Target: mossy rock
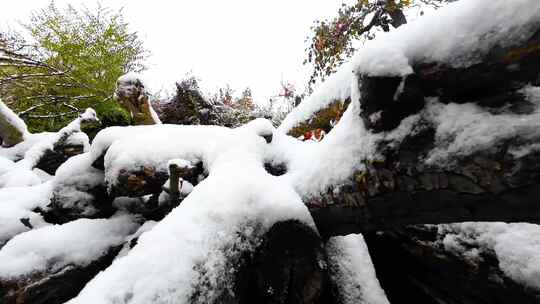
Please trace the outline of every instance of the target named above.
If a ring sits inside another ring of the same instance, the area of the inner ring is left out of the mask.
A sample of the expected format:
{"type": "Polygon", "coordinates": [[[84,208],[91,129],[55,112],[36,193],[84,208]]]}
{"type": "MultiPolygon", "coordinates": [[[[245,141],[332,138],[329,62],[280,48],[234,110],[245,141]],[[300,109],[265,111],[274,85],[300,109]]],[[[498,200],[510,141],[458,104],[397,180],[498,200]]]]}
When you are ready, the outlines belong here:
{"type": "Polygon", "coordinates": [[[84,126],[82,131],[86,133],[89,137],[89,138],[93,139],[98,132],[103,129],[112,126],[126,126],[131,124],[131,119],[130,114],[115,101],[110,100],[100,103],[94,107],[101,122],[102,123],[97,124],[93,124],[88,126],[84,126]]]}

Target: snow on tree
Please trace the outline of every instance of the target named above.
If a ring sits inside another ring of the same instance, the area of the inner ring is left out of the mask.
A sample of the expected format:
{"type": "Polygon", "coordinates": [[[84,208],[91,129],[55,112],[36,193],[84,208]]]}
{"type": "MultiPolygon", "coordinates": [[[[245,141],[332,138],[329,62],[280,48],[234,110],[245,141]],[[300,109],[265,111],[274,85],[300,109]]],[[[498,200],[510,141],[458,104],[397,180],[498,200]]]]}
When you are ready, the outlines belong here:
{"type": "Polygon", "coordinates": [[[23,120],[18,117],[12,110],[8,108],[6,104],[0,99],[0,143],[4,146],[12,146],[19,143],[23,141],[28,133],[27,127],[23,120]]]}

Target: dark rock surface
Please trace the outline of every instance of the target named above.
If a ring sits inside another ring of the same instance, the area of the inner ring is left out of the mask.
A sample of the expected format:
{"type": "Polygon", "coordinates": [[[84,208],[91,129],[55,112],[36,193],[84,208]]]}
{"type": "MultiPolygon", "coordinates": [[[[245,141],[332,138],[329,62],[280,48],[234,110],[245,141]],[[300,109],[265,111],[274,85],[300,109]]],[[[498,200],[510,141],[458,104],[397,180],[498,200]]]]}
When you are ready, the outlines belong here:
{"type": "Polygon", "coordinates": [[[42,170],[51,175],[54,175],[59,166],[66,161],[71,157],[80,154],[84,152],[84,147],[81,145],[61,145],[63,146],[58,146],[51,150],[50,149],[46,151],[37,164],[36,167],[42,170]]]}
{"type": "Polygon", "coordinates": [[[403,77],[375,77],[363,75],[359,77],[361,96],[361,116],[367,128],[375,132],[387,131],[396,128],[405,117],[418,112],[423,108],[424,97],[438,97],[441,102],[447,103],[451,102],[460,103],[473,102],[486,107],[500,107],[504,104],[510,104],[516,112],[526,112],[528,103],[518,91],[525,85],[531,83],[537,85],[540,81],[540,29],[525,42],[492,49],[481,62],[465,68],[454,68],[440,62],[421,62],[413,63],[413,74],[403,77]]]}
{"type": "Polygon", "coordinates": [[[118,246],[110,249],[107,253],[97,259],[86,266],[67,266],[60,270],[54,273],[42,273],[36,274],[31,277],[24,278],[13,281],[4,281],[0,280],[0,303],[5,304],[61,304],[76,296],[82,289],[95,275],[109,266],[112,262],[122,246],[118,246]]]}
{"type": "Polygon", "coordinates": [[[252,256],[248,257],[236,276],[235,293],[237,297],[233,303],[276,303],[301,304],[334,303],[330,292],[329,278],[325,267],[325,255],[322,241],[315,231],[301,223],[294,221],[287,221],[275,224],[266,235],[263,242],[252,256]]]}
{"type": "Polygon", "coordinates": [[[483,251],[479,260],[473,262],[446,250],[437,241],[437,227],[415,226],[410,227],[379,234],[369,234],[366,238],[379,279],[391,303],[395,304],[416,302],[417,303],[445,303],[452,304],[465,303],[492,304],[515,303],[540,303],[540,291],[522,286],[506,276],[500,269],[496,255],[492,252],[483,251]]]}

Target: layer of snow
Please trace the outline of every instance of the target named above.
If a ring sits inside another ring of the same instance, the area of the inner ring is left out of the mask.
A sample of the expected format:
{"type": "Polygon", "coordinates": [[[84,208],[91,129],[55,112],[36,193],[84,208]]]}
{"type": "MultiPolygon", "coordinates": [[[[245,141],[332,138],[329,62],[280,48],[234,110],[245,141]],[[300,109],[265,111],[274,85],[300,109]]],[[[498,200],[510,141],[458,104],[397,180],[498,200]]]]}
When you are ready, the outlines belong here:
{"type": "Polygon", "coordinates": [[[23,139],[26,139],[26,136],[29,134],[25,122],[17,115],[0,99],[0,117],[1,117],[7,121],[7,124],[15,128],[23,135],[23,139]]]}
{"type": "Polygon", "coordinates": [[[32,210],[39,207],[44,209],[49,202],[52,189],[52,182],[47,182],[31,187],[13,187],[0,189],[0,206],[14,206],[28,210],[32,210]]]}
{"type": "Polygon", "coordinates": [[[68,144],[75,145],[82,145],[84,150],[89,150],[89,141],[88,136],[80,131],[81,123],[98,120],[95,111],[89,108],[73,121],[56,133],[27,134],[25,141],[9,148],[0,148],[0,184],[0,188],[11,187],[20,187],[37,185],[51,178],[41,171],[37,171],[34,168],[47,150],[53,150],[56,143],[63,140],[68,144]],[[18,160],[7,171],[5,158],[13,160],[18,160]]]}
{"type": "Polygon", "coordinates": [[[497,257],[501,270],[510,278],[524,285],[535,289],[540,290],[540,226],[526,223],[514,223],[510,224],[502,223],[490,223],[469,222],[465,223],[438,225],[439,235],[444,236],[441,242],[445,249],[457,253],[474,262],[474,261],[481,258],[480,251],[494,251],[497,257]],[[478,248],[471,249],[473,246],[478,248]]]}
{"type": "Polygon", "coordinates": [[[153,227],[158,223],[155,221],[151,221],[151,220],[143,223],[136,232],[130,235],[125,238],[125,243],[123,247],[120,252],[119,252],[115,258],[116,259],[120,258],[126,255],[131,249],[134,241],[135,241],[143,234],[153,229],[153,227]]]}
{"type": "Polygon", "coordinates": [[[144,78],[141,74],[133,72],[129,72],[121,76],[117,79],[117,87],[121,87],[119,88],[122,89],[122,86],[127,86],[135,84],[136,82],[140,82],[140,84],[144,87],[142,88],[148,89],[148,87],[146,82],[144,78]]]}
{"type": "Polygon", "coordinates": [[[26,152],[35,145],[40,142],[49,140],[56,135],[52,132],[43,132],[41,133],[33,134],[29,134],[26,136],[24,141],[12,147],[6,148],[0,147],[0,157],[4,157],[13,161],[17,161],[23,158],[26,152]]]}
{"type": "Polygon", "coordinates": [[[412,65],[417,62],[441,62],[453,67],[465,67],[478,63],[494,47],[507,47],[509,43],[517,44],[530,38],[540,19],[540,2],[536,0],[468,0],[453,2],[438,10],[431,10],[423,16],[387,33],[379,32],[375,39],[368,41],[360,47],[351,61],[344,64],[310,96],[306,99],[287,116],[278,130],[285,133],[300,123],[309,120],[313,114],[337,100],[344,100],[350,96],[350,88],[354,72],[374,76],[404,76],[413,72],[412,65]]]}
{"type": "MultiPolygon", "coordinates": [[[[518,136],[522,139],[534,142],[540,139],[540,103],[536,104],[533,114],[521,115],[510,113],[493,114],[482,108],[472,103],[464,104],[442,104],[433,99],[428,102],[423,116],[436,125],[436,147],[429,153],[426,163],[444,165],[451,156],[464,156],[482,150],[489,150],[496,143],[511,139],[518,136]]],[[[521,149],[515,152],[515,157],[521,157],[536,150],[533,144],[529,149],[521,149]]]]}
{"type": "Polygon", "coordinates": [[[28,276],[34,273],[47,272],[53,273],[67,266],[85,266],[106,253],[109,248],[123,243],[126,236],[134,232],[138,227],[133,217],[126,215],[121,215],[106,219],[80,219],[66,224],[47,226],[24,233],[18,235],[8,242],[0,251],[0,260],[10,263],[0,263],[0,279],[14,279],[24,276],[28,276]]]}
{"type": "Polygon", "coordinates": [[[477,63],[495,47],[507,47],[511,43],[517,44],[526,40],[532,36],[540,18],[540,2],[535,0],[468,0],[453,2],[438,10],[431,12],[416,20],[387,33],[381,33],[373,40],[368,42],[357,53],[354,60],[357,72],[374,76],[402,76],[412,72],[411,65],[417,62],[442,62],[453,67],[466,67],[477,63]]]}
{"type": "Polygon", "coordinates": [[[53,185],[49,182],[32,187],[22,187],[6,188],[0,189],[0,247],[11,238],[20,233],[27,231],[32,229],[21,222],[21,219],[28,219],[29,224],[35,228],[41,227],[47,224],[39,214],[32,211],[36,208],[40,208],[45,209],[50,197],[53,185]]]}
{"type": "MultiPolygon", "coordinates": [[[[333,186],[338,187],[347,182],[354,173],[365,168],[365,161],[373,160],[379,158],[376,143],[383,140],[399,143],[409,133],[420,116],[416,115],[403,120],[399,127],[390,132],[374,134],[366,130],[359,114],[360,109],[357,97],[358,89],[353,86],[352,91],[353,100],[338,123],[320,142],[307,141],[303,142],[276,131],[272,145],[272,149],[267,157],[271,159],[283,162],[287,165],[287,173],[280,177],[289,182],[302,197],[316,196],[327,191],[328,187],[333,186]]],[[[353,85],[358,82],[353,81],[353,85]]]]}
{"type": "Polygon", "coordinates": [[[63,208],[76,208],[85,209],[84,211],[80,210],[82,215],[92,215],[97,211],[93,206],[94,197],[87,191],[104,184],[104,173],[100,170],[91,166],[94,161],[91,153],[84,153],[79,155],[74,156],[69,159],[58,168],[53,182],[54,188],[54,195],[57,201],[61,203],[63,208]]]}
{"type": "Polygon", "coordinates": [[[42,182],[41,178],[34,172],[32,170],[25,167],[21,167],[16,165],[12,169],[5,173],[0,176],[0,188],[17,187],[26,187],[38,185],[42,182]]]}
{"type": "Polygon", "coordinates": [[[136,170],[142,167],[150,167],[162,171],[168,171],[168,160],[183,159],[192,163],[202,161],[206,169],[210,169],[216,159],[227,150],[240,146],[247,150],[258,151],[257,155],[263,155],[262,150],[266,147],[264,138],[258,135],[272,134],[274,129],[269,121],[262,119],[257,119],[241,127],[234,129],[216,126],[192,126],[170,125],[141,126],[118,128],[101,132],[96,136],[96,142],[92,145],[91,152],[95,158],[106,149],[105,162],[106,181],[109,186],[115,185],[120,170],[136,170]],[[137,140],[133,140],[132,134],[136,134],[137,140]]]}
{"type": "MultiPolygon", "coordinates": [[[[125,256],[116,260],[109,268],[93,279],[71,303],[185,303],[190,303],[190,297],[197,293],[199,301],[203,303],[212,302],[220,292],[231,292],[234,271],[228,263],[243,251],[253,250],[262,235],[276,222],[295,219],[314,227],[310,214],[298,195],[286,180],[269,175],[263,168],[263,157],[269,146],[263,138],[258,135],[266,123],[259,121],[237,129],[210,127],[168,126],[147,127],[161,132],[138,134],[138,144],[119,139],[110,146],[106,156],[106,165],[110,166],[135,159],[144,162],[163,157],[170,159],[176,158],[189,159],[196,157],[204,162],[210,175],[195,187],[184,201],[151,230],[141,235],[137,245],[125,256]],[[131,145],[121,149],[119,143],[131,145]],[[126,150],[135,154],[125,155],[126,150]],[[194,290],[196,285],[204,289],[194,290]],[[150,149],[143,146],[155,147],[150,149]]],[[[101,139],[102,143],[109,140],[101,139]]]]}
{"type": "Polygon", "coordinates": [[[329,240],[326,245],[326,250],[332,279],[339,290],[340,303],[347,304],[389,304],[384,291],[381,287],[378,280],[366,245],[362,235],[358,234],[350,234],[352,235],[334,237],[329,240]]]}
{"type": "MultiPolygon", "coordinates": [[[[17,167],[25,168],[30,170],[35,167],[46,150],[53,150],[55,144],[62,140],[67,140],[72,135],[81,131],[81,124],[85,122],[91,122],[98,121],[96,113],[93,109],[89,108],[72,121],[66,126],[53,135],[50,139],[41,141],[30,148],[25,154],[23,159],[17,163],[17,167]]],[[[72,139],[71,141],[88,139],[88,138],[77,134],[76,138],[72,139]]]]}
{"type": "Polygon", "coordinates": [[[15,163],[11,160],[7,158],[0,156],[0,176],[2,175],[13,168],[14,164],[15,163]]]}
{"type": "MultiPolygon", "coordinates": [[[[0,248],[11,239],[17,235],[32,229],[23,223],[21,220],[27,221],[34,229],[48,225],[43,219],[41,215],[31,211],[13,206],[2,204],[0,207],[0,248]]],[[[0,263],[1,264],[8,264],[11,262],[0,263]]]]}

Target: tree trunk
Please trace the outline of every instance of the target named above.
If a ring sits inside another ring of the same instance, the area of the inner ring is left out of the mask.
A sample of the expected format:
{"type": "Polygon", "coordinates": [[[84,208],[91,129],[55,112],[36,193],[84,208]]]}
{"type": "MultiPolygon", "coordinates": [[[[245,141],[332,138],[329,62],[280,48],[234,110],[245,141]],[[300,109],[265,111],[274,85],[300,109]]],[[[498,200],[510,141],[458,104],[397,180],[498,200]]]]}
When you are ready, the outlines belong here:
{"type": "Polygon", "coordinates": [[[370,234],[366,238],[379,279],[391,303],[395,304],[416,302],[434,304],[444,303],[451,304],[474,303],[482,304],[503,303],[540,303],[540,291],[525,287],[506,276],[500,268],[498,259],[493,252],[482,250],[479,259],[475,261],[445,250],[438,242],[437,227],[412,226],[405,228],[378,234],[370,234]]]}

